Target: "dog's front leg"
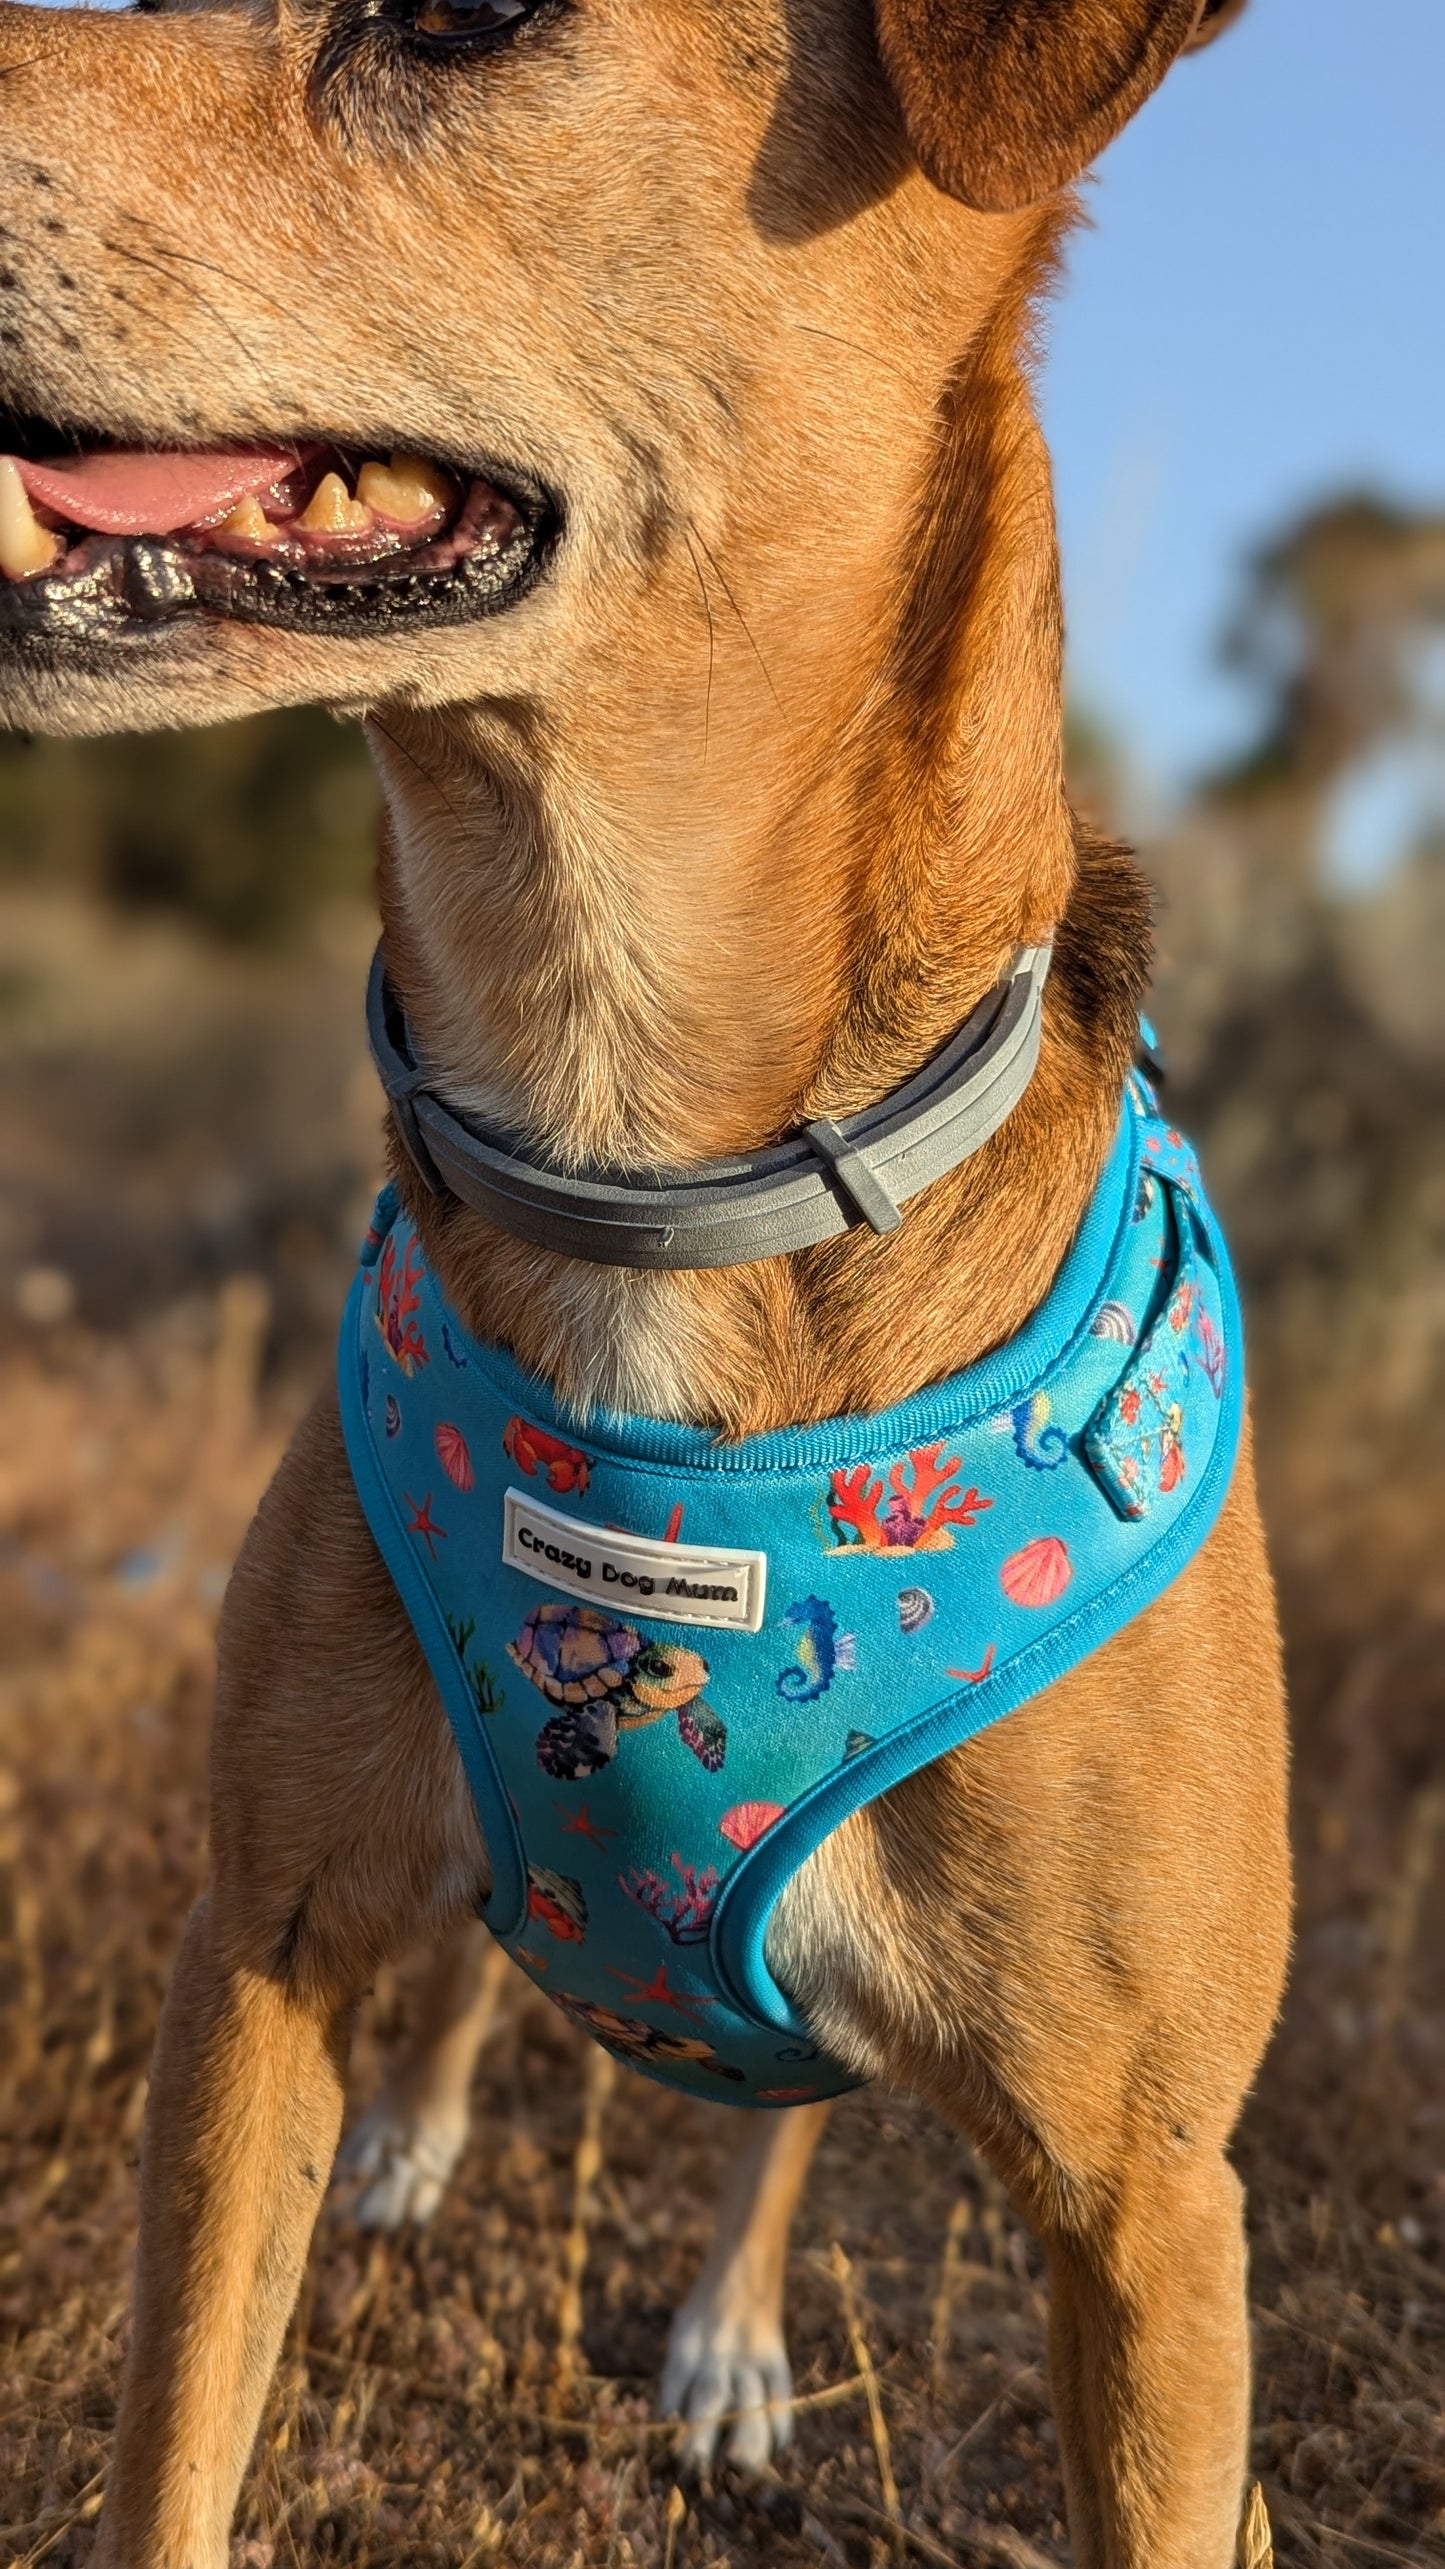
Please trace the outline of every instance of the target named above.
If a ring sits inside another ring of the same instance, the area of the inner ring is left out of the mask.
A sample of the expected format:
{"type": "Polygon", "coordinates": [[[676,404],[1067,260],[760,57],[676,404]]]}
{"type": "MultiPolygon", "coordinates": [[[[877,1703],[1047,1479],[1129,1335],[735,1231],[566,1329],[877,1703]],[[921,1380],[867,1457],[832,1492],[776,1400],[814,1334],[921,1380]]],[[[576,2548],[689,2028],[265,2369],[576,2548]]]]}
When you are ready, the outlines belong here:
{"type": "MultiPolygon", "coordinates": [[[[687,2465],[705,2471],[721,2436],[729,2459],[748,2469],[761,2469],[792,2437],[791,2376],[783,2328],[783,2285],[790,2223],[830,2110],[827,2102],[750,2116],[751,2128],[733,2159],[720,2203],[713,2243],[696,2283],[673,2320],[661,2390],[663,2408],[687,2421],[682,2450],[687,2465]]],[[[718,2106],[712,2111],[727,2118],[730,2143],[737,2130],[737,2110],[718,2106]]]]}
{"type": "Polygon", "coordinates": [[[1075,2562],[1087,2569],[1221,2569],[1235,2558],[1248,2439],[1250,2378],[1242,2188],[1221,2151],[1206,2144],[1177,2148],[1172,2166],[1148,2146],[1123,2152],[1091,2221],[1045,2224],[1050,2293],[1049,2359],[1075,2562]]]}
{"type": "Polygon", "coordinates": [[[162,2017],[147,2115],[133,2334],[96,2569],[225,2569],[230,2521],[336,2147],[350,2010],[383,1959],[459,1926],[485,1886],[485,1860],[457,1754],[410,1628],[360,1515],[346,1466],[333,1399],[324,1400],[301,1430],[248,1536],[223,1616],[212,1771],[212,1886],[192,1918],[162,2017]]]}
{"type": "Polygon", "coordinates": [[[123,2569],[217,2569],[226,2560],[230,2518],[297,2285],[340,2128],[345,2032],[340,2000],[227,1962],[209,1900],[192,1914],[165,2008],[153,2068],[147,2119],[131,2365],[103,2521],[100,2560],[123,2569]]]}
{"type": "Polygon", "coordinates": [[[396,2231],[409,2223],[422,2226],[432,2219],[467,2141],[472,2074],[513,1964],[478,1921],[468,1921],[432,1955],[420,1994],[417,2028],[413,2040],[343,2147],[338,2172],[366,2180],[353,2209],[362,2228],[396,2231]]]}

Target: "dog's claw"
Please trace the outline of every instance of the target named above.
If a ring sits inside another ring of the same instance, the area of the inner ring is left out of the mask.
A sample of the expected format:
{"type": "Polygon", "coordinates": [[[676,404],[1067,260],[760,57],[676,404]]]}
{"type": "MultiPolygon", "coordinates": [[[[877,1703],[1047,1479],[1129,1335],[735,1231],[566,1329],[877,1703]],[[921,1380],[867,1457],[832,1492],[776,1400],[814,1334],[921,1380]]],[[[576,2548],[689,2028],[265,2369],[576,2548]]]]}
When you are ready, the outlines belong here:
{"type": "Polygon", "coordinates": [[[705,2473],[720,2446],[727,2460],[746,2471],[763,2472],[791,2440],[793,2429],[791,2369],[781,2333],[752,2315],[738,2323],[706,2311],[691,2313],[685,2305],[674,2320],[660,2391],[661,2410],[685,2421],[678,2456],[684,2470],[705,2473]]]}
{"type": "Polygon", "coordinates": [[[368,2179],[352,2206],[352,2216],[362,2229],[396,2231],[408,2225],[422,2227],[432,2220],[465,2145],[466,2127],[419,2120],[414,2113],[382,2096],[368,2109],[341,2147],[335,2168],[338,2179],[368,2179]]]}

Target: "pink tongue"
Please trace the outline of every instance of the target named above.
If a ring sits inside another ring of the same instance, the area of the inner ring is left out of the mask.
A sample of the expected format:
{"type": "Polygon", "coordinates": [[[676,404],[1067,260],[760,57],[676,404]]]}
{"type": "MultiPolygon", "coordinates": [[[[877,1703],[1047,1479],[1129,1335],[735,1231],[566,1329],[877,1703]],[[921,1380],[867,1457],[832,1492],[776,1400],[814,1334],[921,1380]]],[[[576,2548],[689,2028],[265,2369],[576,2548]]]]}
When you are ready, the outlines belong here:
{"type": "Polygon", "coordinates": [[[38,464],[14,458],[30,499],[84,529],[100,533],[165,535],[201,520],[215,520],[246,495],[266,490],[297,467],[296,451],[260,447],[247,450],[176,453],[99,451],[66,462],[38,464]]]}

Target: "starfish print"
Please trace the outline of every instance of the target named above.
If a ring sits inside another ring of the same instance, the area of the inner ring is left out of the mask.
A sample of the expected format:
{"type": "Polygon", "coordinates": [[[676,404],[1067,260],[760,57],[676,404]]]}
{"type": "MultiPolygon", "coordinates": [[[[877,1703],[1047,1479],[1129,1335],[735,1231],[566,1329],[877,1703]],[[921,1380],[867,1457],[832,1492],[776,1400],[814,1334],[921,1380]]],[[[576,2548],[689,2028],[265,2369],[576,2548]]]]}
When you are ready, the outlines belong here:
{"type": "Polygon", "coordinates": [[[695,1997],[676,1991],[668,1982],[665,1962],[659,1964],[653,1980],[645,1982],[613,1966],[608,1966],[611,1975],[628,1984],[630,1997],[635,2000],[650,2001],[674,2008],[680,2012],[692,2014],[717,2003],[712,1997],[695,1997]]]}
{"type": "Polygon", "coordinates": [[[405,1531],[425,1539],[430,1557],[434,1562],[437,1557],[435,1546],[437,1539],[447,1540],[446,1529],[441,1528],[431,1516],[431,1492],[427,1493],[420,1505],[404,1492],[406,1503],[413,1513],[405,1531]]]}
{"type": "Polygon", "coordinates": [[[554,1806],[563,1813],[562,1828],[563,1834],[575,1834],[584,1838],[602,1852],[606,1842],[618,1833],[615,1829],[602,1826],[592,1821],[588,1805],[583,1803],[573,1811],[561,1804],[554,1806]]]}
{"type": "Polygon", "coordinates": [[[995,1645],[991,1643],[987,1648],[983,1661],[977,1669],[971,1671],[953,1668],[948,1668],[945,1673],[951,1677],[971,1683],[981,1683],[991,1672],[995,1655],[995,1645]]]}

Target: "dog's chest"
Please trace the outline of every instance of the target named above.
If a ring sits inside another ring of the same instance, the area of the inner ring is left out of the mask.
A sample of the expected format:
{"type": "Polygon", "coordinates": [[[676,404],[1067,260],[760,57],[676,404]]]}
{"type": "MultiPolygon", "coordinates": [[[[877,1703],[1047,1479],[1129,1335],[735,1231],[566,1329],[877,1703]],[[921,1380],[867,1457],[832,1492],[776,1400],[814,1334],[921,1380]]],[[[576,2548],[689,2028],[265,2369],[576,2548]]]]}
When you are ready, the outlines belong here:
{"type": "Polygon", "coordinates": [[[1137,1090],[1086,1225],[1047,1304],[1010,1347],[890,1413],[767,1435],[730,1448],[668,1421],[599,1413],[581,1424],[506,1356],[469,1338],[446,1303],[408,1221],[384,1198],[342,1332],[340,1379],[348,1449],[361,1501],[429,1657],[477,1802],[494,1874],[487,1922],[532,1979],[576,2022],[639,2067],[699,2093],[768,2105],[834,2093],[852,2081],[818,2050],[767,1971],[763,1940],[778,1894],[815,1846],[853,1809],[1039,1691],[1160,1593],[1208,1532],[1228,1484],[1239,1427],[1237,1318],[1226,1256],[1190,1155],[1137,1090]]]}

